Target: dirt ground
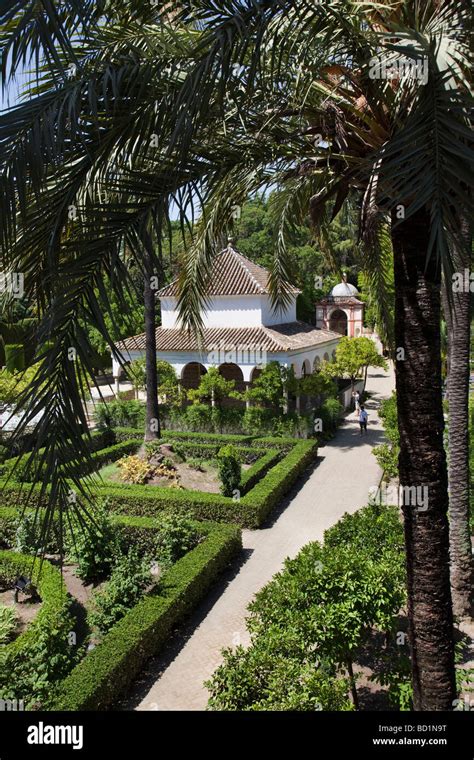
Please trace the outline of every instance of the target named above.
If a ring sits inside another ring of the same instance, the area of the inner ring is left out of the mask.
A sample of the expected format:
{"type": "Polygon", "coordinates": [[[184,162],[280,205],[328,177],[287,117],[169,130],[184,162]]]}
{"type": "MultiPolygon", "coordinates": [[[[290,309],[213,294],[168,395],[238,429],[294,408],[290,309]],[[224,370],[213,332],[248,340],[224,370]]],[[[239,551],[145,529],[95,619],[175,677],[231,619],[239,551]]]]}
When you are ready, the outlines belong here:
{"type": "Polygon", "coordinates": [[[15,604],[13,597],[13,590],[8,590],[0,592],[0,604],[2,605],[14,607],[17,613],[18,624],[14,634],[17,636],[24,632],[27,626],[36,616],[41,607],[42,603],[36,599],[36,602],[30,597],[20,592],[18,598],[18,602],[15,604]]]}
{"type": "MultiPolygon", "coordinates": [[[[203,464],[204,471],[199,471],[192,468],[185,462],[175,464],[180,485],[187,490],[195,490],[210,493],[220,493],[220,482],[216,468],[206,461],[203,464]]],[[[119,467],[110,465],[98,472],[105,481],[120,483],[124,482],[121,478],[119,467]]],[[[149,486],[172,487],[174,479],[163,477],[156,477],[148,481],[146,485],[149,486]]],[[[248,469],[251,465],[242,464],[242,470],[248,469]]]]}

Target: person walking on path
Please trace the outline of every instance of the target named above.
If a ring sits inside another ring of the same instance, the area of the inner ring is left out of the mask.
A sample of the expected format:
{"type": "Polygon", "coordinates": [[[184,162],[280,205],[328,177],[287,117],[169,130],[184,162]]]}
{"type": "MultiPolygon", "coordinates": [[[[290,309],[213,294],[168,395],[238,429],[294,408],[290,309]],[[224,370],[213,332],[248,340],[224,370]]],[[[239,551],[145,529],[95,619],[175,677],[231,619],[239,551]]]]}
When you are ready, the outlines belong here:
{"type": "Polygon", "coordinates": [[[360,407],[360,396],[359,391],[355,390],[353,393],[354,402],[356,414],[358,414],[360,407]]]}
{"type": "Polygon", "coordinates": [[[363,404],[361,404],[359,409],[359,413],[358,417],[360,428],[360,434],[361,436],[365,430],[366,435],[367,433],[367,425],[368,415],[363,404]]]}

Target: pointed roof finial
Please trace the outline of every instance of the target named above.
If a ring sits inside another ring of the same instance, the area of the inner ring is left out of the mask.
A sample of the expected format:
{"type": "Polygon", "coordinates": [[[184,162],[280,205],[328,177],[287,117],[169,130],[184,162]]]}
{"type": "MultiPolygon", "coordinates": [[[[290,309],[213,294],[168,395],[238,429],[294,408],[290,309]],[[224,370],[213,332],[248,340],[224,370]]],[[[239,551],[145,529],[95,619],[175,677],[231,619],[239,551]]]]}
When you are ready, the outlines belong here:
{"type": "Polygon", "coordinates": [[[344,283],[347,283],[347,274],[348,273],[344,272],[342,274],[342,279],[344,283]]]}
{"type": "Polygon", "coordinates": [[[232,237],[228,237],[227,243],[229,248],[233,248],[234,238],[232,237]]]}

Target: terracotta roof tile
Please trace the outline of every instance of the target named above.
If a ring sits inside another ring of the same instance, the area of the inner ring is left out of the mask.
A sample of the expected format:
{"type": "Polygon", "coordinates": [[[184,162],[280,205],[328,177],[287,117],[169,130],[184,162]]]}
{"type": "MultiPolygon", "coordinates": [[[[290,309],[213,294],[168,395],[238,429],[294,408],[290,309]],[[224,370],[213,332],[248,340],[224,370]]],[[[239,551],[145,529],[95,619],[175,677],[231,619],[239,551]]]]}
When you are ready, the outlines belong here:
{"type": "MultiPolygon", "coordinates": [[[[229,245],[229,246],[215,257],[211,274],[209,280],[208,295],[256,295],[269,293],[269,271],[245,257],[229,245]]],[[[178,281],[177,279],[157,292],[158,297],[178,297],[178,281]]],[[[296,294],[299,290],[291,286],[292,292],[296,294]]]]}
{"type": "MultiPolygon", "coordinates": [[[[300,321],[267,327],[219,328],[204,328],[201,341],[195,333],[184,330],[158,327],[156,331],[157,351],[209,351],[219,349],[230,350],[238,348],[245,349],[265,350],[270,352],[289,351],[321,344],[341,337],[338,333],[318,328],[300,321]]],[[[145,333],[127,339],[117,344],[118,351],[143,351],[145,347],[145,333]]]]}

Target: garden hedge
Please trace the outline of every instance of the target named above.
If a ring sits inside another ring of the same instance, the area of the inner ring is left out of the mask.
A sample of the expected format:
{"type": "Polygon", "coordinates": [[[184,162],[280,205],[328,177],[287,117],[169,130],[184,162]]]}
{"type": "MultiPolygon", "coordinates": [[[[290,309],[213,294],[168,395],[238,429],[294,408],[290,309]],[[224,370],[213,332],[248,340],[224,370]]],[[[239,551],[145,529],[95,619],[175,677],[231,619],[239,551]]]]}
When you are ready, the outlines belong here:
{"type": "MultiPolygon", "coordinates": [[[[197,491],[174,489],[156,486],[116,484],[111,485],[98,483],[90,486],[91,496],[107,500],[108,509],[113,513],[120,514],[152,517],[164,509],[175,509],[197,519],[234,523],[247,528],[258,528],[295,482],[299,476],[317,456],[317,443],[315,439],[305,439],[294,443],[293,448],[249,490],[239,499],[197,491]]],[[[40,484],[20,489],[12,481],[5,484],[0,483],[0,497],[2,506],[12,506],[33,505],[40,492],[40,484]]]]}
{"type": "Polygon", "coordinates": [[[41,606],[36,616],[28,625],[25,631],[12,641],[2,647],[2,655],[8,659],[26,655],[27,648],[34,643],[40,631],[48,631],[54,637],[58,620],[68,612],[72,599],[66,591],[64,582],[59,569],[46,560],[41,563],[37,560],[33,563],[32,556],[7,550],[0,550],[0,577],[11,585],[21,575],[31,578],[32,584],[37,590],[42,602],[41,606]]]}
{"type": "Polygon", "coordinates": [[[248,470],[242,472],[240,484],[240,490],[242,495],[246,493],[256,485],[256,484],[268,471],[272,467],[278,462],[282,455],[281,451],[274,449],[269,449],[265,454],[257,459],[248,470]]]}
{"type": "Polygon", "coordinates": [[[207,533],[205,540],[178,561],[166,574],[156,589],[143,597],[109,632],[104,638],[71,672],[57,687],[49,709],[57,711],[100,710],[112,705],[125,691],[150,657],[158,653],[175,626],[183,620],[203,597],[211,585],[241,549],[241,537],[239,528],[229,525],[207,525],[203,522],[199,529],[207,533]]]}
{"type": "MultiPolygon", "coordinates": [[[[162,432],[161,442],[183,441],[190,444],[192,442],[206,444],[213,444],[221,446],[228,444],[232,444],[235,446],[252,447],[256,445],[262,448],[272,447],[284,450],[288,450],[301,440],[289,437],[221,434],[196,432],[189,432],[168,430],[164,429],[162,432]]],[[[126,427],[119,427],[110,429],[109,433],[114,437],[115,442],[123,441],[143,436],[143,432],[141,429],[126,427]]]]}
{"type": "MultiPolygon", "coordinates": [[[[25,454],[14,457],[5,460],[0,468],[0,472],[3,477],[8,476],[15,478],[15,480],[23,480],[27,471],[28,463],[30,456],[29,454],[25,454]]],[[[115,439],[111,430],[102,430],[100,431],[94,431],[90,436],[86,435],[82,436],[83,440],[88,441],[90,453],[98,452],[111,445],[116,443],[115,439]]],[[[41,457],[45,450],[42,448],[37,451],[35,457],[41,457]]],[[[71,459],[75,454],[71,448],[71,459]]],[[[135,438],[137,437],[135,432],[135,438]]]]}

